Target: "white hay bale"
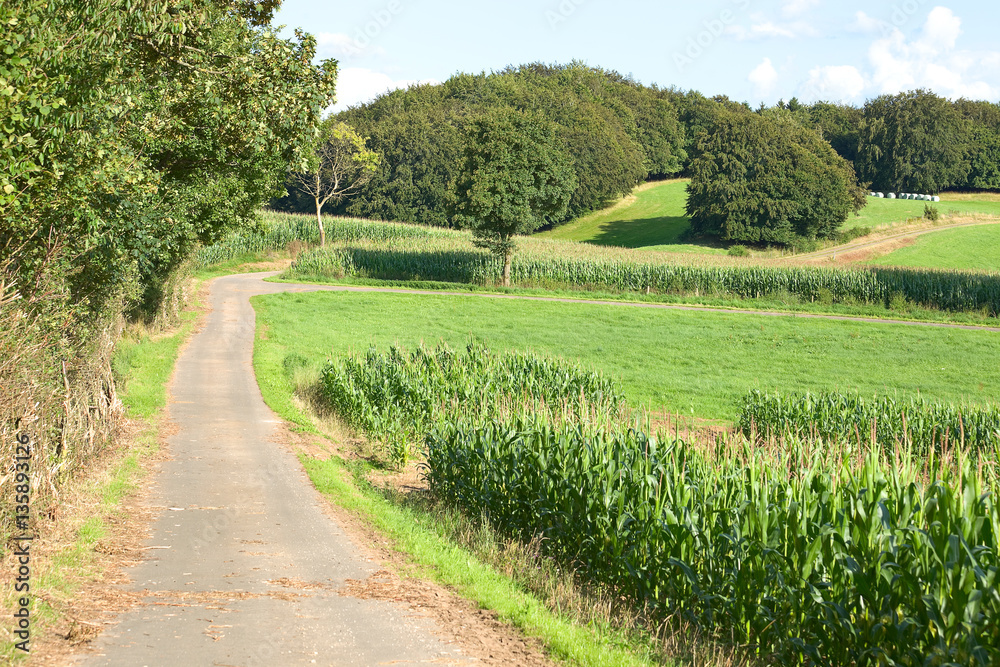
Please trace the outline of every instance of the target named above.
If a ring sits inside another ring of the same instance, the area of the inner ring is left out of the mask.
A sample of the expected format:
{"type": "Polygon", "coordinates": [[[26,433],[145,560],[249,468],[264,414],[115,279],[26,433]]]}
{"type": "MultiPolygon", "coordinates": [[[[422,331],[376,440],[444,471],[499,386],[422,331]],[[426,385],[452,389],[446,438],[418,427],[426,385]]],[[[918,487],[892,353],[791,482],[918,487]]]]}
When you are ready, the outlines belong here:
{"type": "Polygon", "coordinates": [[[889,194],[888,192],[887,198],[892,199],[896,199],[896,194],[891,192],[889,194]]]}
{"type": "Polygon", "coordinates": [[[939,196],[933,196],[932,201],[936,202],[940,202],[941,200],[939,196]]]}

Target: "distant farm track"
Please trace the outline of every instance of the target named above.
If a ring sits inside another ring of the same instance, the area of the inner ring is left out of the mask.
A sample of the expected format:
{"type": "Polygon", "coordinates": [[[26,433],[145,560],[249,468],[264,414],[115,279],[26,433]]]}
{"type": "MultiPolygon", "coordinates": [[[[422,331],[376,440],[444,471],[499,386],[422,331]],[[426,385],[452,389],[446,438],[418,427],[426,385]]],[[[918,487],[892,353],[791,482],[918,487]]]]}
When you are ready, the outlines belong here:
{"type": "MultiPolygon", "coordinates": [[[[491,294],[464,292],[434,291],[343,285],[326,285],[303,283],[266,283],[279,289],[269,289],[267,293],[329,291],[384,293],[505,299],[616,306],[666,310],[711,312],[730,314],[740,314],[770,317],[783,317],[899,325],[1000,332],[1000,327],[892,319],[885,319],[779,311],[769,311],[668,304],[634,302],[503,294],[491,294]]],[[[244,276],[258,275],[262,281],[266,278],[278,276],[280,272],[270,272],[244,276]]]]}
{"type": "Polygon", "coordinates": [[[792,261],[806,261],[820,259],[835,258],[837,254],[846,255],[861,251],[877,249],[881,246],[909,238],[913,238],[927,234],[957,228],[996,224],[1000,224],[1000,218],[995,220],[958,223],[913,230],[897,233],[874,240],[867,240],[863,238],[858,241],[811,253],[796,255],[788,259],[792,261]]]}

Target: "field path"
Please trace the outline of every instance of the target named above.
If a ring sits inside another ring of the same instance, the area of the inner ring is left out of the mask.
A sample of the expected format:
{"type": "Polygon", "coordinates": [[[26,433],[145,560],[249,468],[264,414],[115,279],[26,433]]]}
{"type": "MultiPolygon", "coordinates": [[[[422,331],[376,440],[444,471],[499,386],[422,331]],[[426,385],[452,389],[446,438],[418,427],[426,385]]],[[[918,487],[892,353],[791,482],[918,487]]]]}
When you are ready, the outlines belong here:
{"type": "MultiPolygon", "coordinates": [[[[787,260],[797,262],[803,260],[809,261],[819,259],[834,259],[838,254],[845,255],[861,251],[876,249],[880,246],[927,234],[956,228],[994,224],[1000,223],[1000,219],[993,219],[951,224],[910,230],[892,234],[872,240],[866,240],[866,236],[858,240],[842,245],[810,253],[789,256],[787,260]]],[[[875,230],[876,235],[879,230],[875,230]]]]}
{"type": "Polygon", "coordinates": [[[439,639],[433,621],[396,602],[351,597],[348,579],[363,583],[378,571],[380,563],[368,562],[323,508],[325,501],[312,486],[295,455],[276,441],[278,419],[263,402],[251,364],[256,319],[247,299],[250,295],[286,291],[290,286],[262,282],[259,275],[218,277],[211,286],[211,313],[183,351],[170,386],[169,418],[177,429],[168,439],[169,458],[155,475],[149,501],[155,513],[145,560],[128,571],[132,583],[126,587],[142,599],[93,642],[91,651],[78,657],[76,664],[142,666],[360,665],[467,664],[456,646],[439,639]]]}
{"type": "Polygon", "coordinates": [[[711,312],[771,317],[783,317],[886,324],[1000,332],[1000,327],[892,319],[886,319],[780,311],[769,311],[721,308],[706,306],[585,299],[506,294],[417,290],[401,288],[391,288],[345,285],[329,285],[286,283],[263,283],[264,278],[277,276],[280,272],[246,274],[259,277],[263,285],[277,286],[279,288],[259,293],[327,291],[366,292],[471,297],[555,302],[614,306],[669,310],[711,312]]]}

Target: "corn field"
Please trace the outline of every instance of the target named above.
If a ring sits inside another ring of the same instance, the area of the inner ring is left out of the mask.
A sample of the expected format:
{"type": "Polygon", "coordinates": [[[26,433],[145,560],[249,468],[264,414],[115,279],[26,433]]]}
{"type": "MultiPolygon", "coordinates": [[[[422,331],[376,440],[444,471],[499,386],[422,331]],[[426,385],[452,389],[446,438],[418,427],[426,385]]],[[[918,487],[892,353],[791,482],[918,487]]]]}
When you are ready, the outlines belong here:
{"type": "Polygon", "coordinates": [[[395,348],[328,364],[321,375],[321,393],[346,422],[376,438],[424,442],[425,476],[434,494],[472,516],[484,516],[503,533],[526,540],[541,537],[547,554],[662,618],[674,614],[747,647],[767,662],[836,665],[993,665],[1000,661],[998,517],[994,503],[998,477],[984,474],[966,449],[955,445],[948,456],[915,457],[907,449],[823,444],[793,435],[760,445],[738,435],[695,444],[674,436],[652,436],[623,404],[615,384],[602,376],[526,353],[495,354],[474,341],[461,354],[443,346],[406,352],[395,348]]]}
{"type": "MultiPolygon", "coordinates": [[[[624,259],[560,254],[555,244],[531,243],[513,257],[511,281],[518,286],[575,288],[597,290],[751,299],[788,294],[807,302],[821,301],[894,307],[901,302],[944,311],[1000,314],[1000,274],[873,267],[838,269],[741,264],[733,265],[701,265],[647,262],[634,255],[624,259]]],[[[391,280],[429,280],[493,286],[501,283],[502,261],[483,251],[477,250],[458,232],[445,232],[435,237],[340,243],[300,255],[286,274],[292,278],[311,279],[352,277],[391,280]]]]}
{"type": "Polygon", "coordinates": [[[744,435],[758,434],[766,438],[791,436],[817,438],[833,442],[875,443],[889,449],[901,444],[921,453],[955,444],[987,452],[995,459],[1000,449],[1000,406],[959,406],[934,403],[916,396],[903,400],[888,396],[866,398],[854,393],[829,392],[796,396],[785,396],[752,390],[743,398],[739,426],[744,435]]]}
{"type": "MultiPolygon", "coordinates": [[[[271,211],[262,211],[260,223],[256,227],[234,231],[217,243],[199,249],[195,254],[196,267],[203,268],[241,257],[249,257],[272,251],[283,250],[295,241],[311,246],[319,243],[319,235],[316,221],[314,216],[289,214],[271,211]]],[[[399,239],[432,238],[455,233],[427,227],[348,218],[326,217],[327,240],[334,243],[364,241],[385,242],[399,239]]]]}
{"type": "Polygon", "coordinates": [[[392,460],[398,465],[405,462],[412,444],[420,441],[432,424],[443,419],[453,419],[471,413],[505,414],[526,410],[538,414],[571,412],[578,416],[586,414],[588,419],[613,413],[623,405],[623,398],[615,384],[598,373],[584,370],[568,363],[517,352],[496,354],[474,340],[460,353],[443,344],[431,349],[421,346],[409,353],[393,346],[384,355],[372,347],[364,357],[350,357],[326,364],[321,371],[319,383],[321,394],[347,424],[386,446],[392,460]]]}
{"type": "Polygon", "coordinates": [[[522,539],[542,535],[548,551],[585,575],[665,614],[676,614],[747,646],[765,660],[782,664],[853,665],[994,665],[1000,662],[999,521],[994,502],[996,487],[982,480],[967,458],[948,468],[935,463],[928,472],[914,459],[891,460],[873,450],[860,460],[840,448],[813,450],[798,441],[786,441],[780,451],[755,448],[736,441],[720,442],[712,452],[676,440],[653,438],[638,430],[600,430],[572,424],[552,425],[523,416],[511,422],[485,418],[435,425],[426,437],[427,481],[438,496],[522,539]]]}

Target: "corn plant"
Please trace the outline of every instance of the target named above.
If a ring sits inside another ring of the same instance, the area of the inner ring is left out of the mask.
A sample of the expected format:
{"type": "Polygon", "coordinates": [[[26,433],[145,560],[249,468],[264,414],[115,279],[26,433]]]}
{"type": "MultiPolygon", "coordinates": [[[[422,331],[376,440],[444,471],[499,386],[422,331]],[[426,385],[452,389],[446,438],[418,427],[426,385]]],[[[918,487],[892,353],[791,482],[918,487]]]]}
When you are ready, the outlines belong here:
{"type": "Polygon", "coordinates": [[[966,406],[935,403],[919,397],[900,399],[890,396],[866,398],[856,393],[826,392],[795,395],[768,394],[753,389],[744,398],[738,426],[746,436],[756,433],[763,437],[780,437],[790,435],[834,441],[861,443],[873,442],[889,450],[901,443],[922,453],[954,444],[960,444],[995,457],[1000,445],[1000,405],[966,406]]]}
{"type": "Polygon", "coordinates": [[[410,444],[419,442],[434,422],[470,413],[507,414],[519,411],[584,414],[591,418],[612,413],[621,407],[622,397],[616,384],[598,373],[586,371],[568,363],[517,352],[493,353],[485,345],[472,341],[461,354],[443,344],[431,350],[422,346],[408,353],[394,346],[384,354],[371,347],[364,357],[350,357],[326,364],[320,373],[320,388],[325,399],[347,424],[385,445],[397,466],[405,462],[410,444]]]}

